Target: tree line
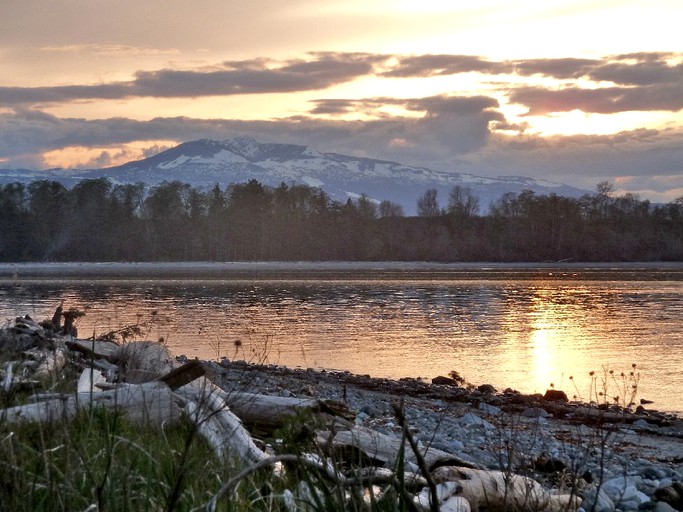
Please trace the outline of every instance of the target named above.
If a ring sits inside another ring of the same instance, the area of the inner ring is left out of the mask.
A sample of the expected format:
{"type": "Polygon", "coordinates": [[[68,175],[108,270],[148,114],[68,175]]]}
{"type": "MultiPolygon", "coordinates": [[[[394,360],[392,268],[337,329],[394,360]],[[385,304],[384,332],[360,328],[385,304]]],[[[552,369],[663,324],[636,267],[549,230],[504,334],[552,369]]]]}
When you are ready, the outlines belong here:
{"type": "Polygon", "coordinates": [[[683,197],[667,204],[654,205],[631,194],[615,197],[609,183],[600,183],[595,193],[578,198],[537,194],[530,190],[504,194],[482,215],[477,197],[466,187],[455,186],[442,207],[435,189],[427,190],[417,201],[418,216],[405,216],[400,205],[388,201],[376,202],[363,195],[346,203],[333,200],[322,190],[302,185],[266,186],[255,180],[204,190],[174,180],[147,189],[144,184],[113,184],[105,178],[82,181],[70,189],[54,181],[37,181],[26,185],[18,183],[0,185],[0,262],[47,261],[158,261],[333,260],[456,261],[683,261],[683,197]]]}

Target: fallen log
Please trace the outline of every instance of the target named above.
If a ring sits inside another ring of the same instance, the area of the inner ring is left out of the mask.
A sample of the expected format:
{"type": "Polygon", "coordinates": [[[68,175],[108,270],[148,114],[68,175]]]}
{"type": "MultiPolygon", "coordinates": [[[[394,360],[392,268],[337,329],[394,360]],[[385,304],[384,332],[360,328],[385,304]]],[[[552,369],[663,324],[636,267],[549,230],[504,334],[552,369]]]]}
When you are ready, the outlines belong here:
{"type": "Polygon", "coordinates": [[[172,370],[158,379],[160,381],[166,383],[173,391],[205,375],[205,371],[202,363],[198,360],[192,360],[172,370]]]}
{"type": "Polygon", "coordinates": [[[127,380],[126,375],[131,372],[148,372],[150,381],[163,376],[171,371],[179,365],[164,345],[156,342],[144,341],[127,343],[119,347],[118,351],[115,356],[115,361],[121,369],[122,380],[127,380]]]}
{"type": "Polygon", "coordinates": [[[456,482],[449,481],[436,485],[437,505],[436,509],[432,506],[431,499],[432,494],[426,486],[415,498],[415,505],[423,512],[427,512],[435,509],[441,512],[470,512],[471,508],[469,503],[466,498],[457,495],[462,492],[462,487],[456,482]]]}
{"type": "Polygon", "coordinates": [[[439,484],[450,482],[460,487],[457,494],[467,500],[473,512],[484,510],[529,510],[551,512],[559,512],[569,510],[575,510],[581,505],[581,499],[571,494],[556,495],[548,493],[539,483],[532,479],[521,475],[490,470],[482,470],[460,467],[439,467],[432,474],[433,480],[439,484]]]}
{"type": "MultiPolygon", "coordinates": [[[[416,455],[412,452],[406,441],[404,448],[402,439],[389,436],[364,427],[356,427],[351,430],[346,430],[335,432],[317,432],[316,442],[324,449],[331,447],[333,449],[350,447],[359,450],[371,461],[380,467],[393,468],[399,458],[400,453],[403,447],[405,460],[414,464],[418,463],[416,455]]],[[[470,468],[476,468],[480,466],[443,451],[430,447],[421,447],[420,452],[430,470],[440,466],[456,466],[470,468]]]]}
{"type": "Polygon", "coordinates": [[[203,377],[176,390],[175,394],[184,405],[184,410],[193,423],[197,426],[199,432],[212,447],[217,455],[227,461],[236,461],[242,464],[250,464],[259,462],[267,458],[267,454],[257,447],[250,434],[244,427],[238,417],[229,410],[220,394],[220,389],[203,377]]]}
{"type": "Polygon", "coordinates": [[[101,407],[125,412],[132,422],[138,424],[162,426],[163,422],[180,419],[180,410],[174,400],[173,394],[166,384],[157,382],[140,385],[121,384],[112,389],[96,393],[88,392],[75,393],[64,398],[60,398],[8,408],[0,411],[0,418],[9,423],[42,422],[62,421],[72,419],[77,413],[79,409],[101,407]]]}
{"type": "Polygon", "coordinates": [[[81,373],[77,385],[77,393],[92,392],[98,392],[102,390],[96,386],[106,381],[106,378],[100,371],[93,368],[86,368],[81,373]]]}
{"type": "Polygon", "coordinates": [[[326,423],[333,423],[339,429],[350,429],[354,424],[347,420],[354,417],[344,404],[311,398],[282,397],[244,392],[230,391],[221,394],[229,408],[246,424],[268,433],[284,425],[286,421],[305,411],[309,412],[315,415],[326,423]]]}
{"type": "Polygon", "coordinates": [[[643,420],[655,425],[664,426],[670,424],[670,421],[663,418],[659,418],[655,416],[635,413],[627,411],[618,411],[604,410],[599,408],[583,406],[578,406],[567,409],[566,413],[571,414],[573,418],[586,423],[593,422],[599,424],[604,422],[608,422],[618,424],[628,424],[633,423],[639,420],[643,420]]]}
{"type": "Polygon", "coordinates": [[[89,358],[105,359],[112,363],[117,362],[119,351],[121,347],[116,343],[108,341],[97,341],[77,339],[72,339],[65,342],[67,347],[72,350],[83,354],[89,358]]]}

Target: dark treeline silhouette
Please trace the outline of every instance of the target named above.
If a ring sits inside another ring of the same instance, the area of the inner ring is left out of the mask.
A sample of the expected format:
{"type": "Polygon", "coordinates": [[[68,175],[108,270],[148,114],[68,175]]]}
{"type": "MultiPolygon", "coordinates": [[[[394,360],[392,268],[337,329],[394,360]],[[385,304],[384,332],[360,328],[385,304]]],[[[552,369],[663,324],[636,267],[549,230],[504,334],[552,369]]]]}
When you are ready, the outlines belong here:
{"type": "Polygon", "coordinates": [[[528,190],[505,194],[490,207],[486,215],[480,215],[478,200],[468,188],[454,187],[445,207],[440,207],[436,191],[428,190],[417,200],[418,216],[406,217],[400,205],[386,201],[376,203],[365,196],[342,203],[333,200],[322,190],[301,185],[265,186],[255,180],[206,191],[178,182],[166,182],[147,190],[143,184],[114,185],[106,179],[85,180],[70,189],[51,181],[39,181],[26,185],[15,183],[0,186],[0,261],[144,261],[333,260],[460,261],[683,261],[683,197],[665,205],[654,205],[633,195],[613,196],[609,183],[601,183],[595,193],[578,198],[536,194],[528,190]]]}

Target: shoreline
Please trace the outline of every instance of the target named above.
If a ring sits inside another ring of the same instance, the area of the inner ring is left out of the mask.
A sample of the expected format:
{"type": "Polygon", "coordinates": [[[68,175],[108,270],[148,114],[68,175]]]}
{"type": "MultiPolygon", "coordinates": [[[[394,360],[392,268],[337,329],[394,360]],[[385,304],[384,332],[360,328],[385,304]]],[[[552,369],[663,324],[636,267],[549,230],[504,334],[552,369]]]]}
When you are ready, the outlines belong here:
{"type": "Polygon", "coordinates": [[[225,359],[220,362],[207,362],[225,391],[237,390],[293,398],[312,398],[342,402],[356,414],[355,425],[399,439],[402,434],[392,404],[401,403],[411,431],[420,445],[444,451],[464,461],[495,471],[513,471],[533,478],[551,493],[577,492],[583,499],[582,510],[615,510],[681,510],[683,503],[683,455],[683,420],[677,415],[650,410],[635,414],[613,408],[607,410],[585,404],[560,402],[514,392],[501,393],[429,383],[415,379],[391,380],[340,372],[295,369],[274,365],[263,365],[225,359]]]}
{"type": "MultiPolygon", "coordinates": [[[[450,378],[441,376],[433,378],[431,383],[420,377],[405,377],[398,379],[371,376],[367,374],[355,374],[346,370],[291,367],[274,364],[264,364],[224,358],[220,361],[202,361],[208,364],[216,364],[225,369],[247,372],[259,372],[273,376],[277,375],[312,383],[321,382],[343,386],[352,386],[369,391],[378,391],[398,395],[402,394],[413,399],[435,399],[466,404],[481,403],[506,407],[511,413],[527,406],[550,408],[557,417],[564,418],[573,414],[577,422],[583,417],[598,416],[586,412],[591,411],[622,415],[624,424],[646,418],[660,425],[669,426],[679,423],[683,430],[683,416],[675,412],[661,411],[657,409],[640,406],[635,410],[613,405],[601,405],[588,402],[568,400],[567,401],[548,399],[539,393],[525,393],[509,388],[499,391],[489,384],[458,386],[455,382],[447,383],[450,378]]],[[[177,359],[183,363],[191,359],[180,354],[177,359]]]]}
{"type": "Polygon", "coordinates": [[[175,280],[195,278],[246,279],[333,279],[341,274],[346,279],[384,279],[433,280],[466,279],[511,279],[511,273],[514,279],[562,279],[589,280],[599,273],[603,281],[606,276],[614,279],[647,280],[683,280],[683,262],[516,262],[510,263],[488,262],[457,262],[453,263],[380,261],[376,262],[352,262],[342,261],[320,262],[255,261],[251,262],[96,262],[0,263],[0,281],[12,281],[72,279],[123,279],[143,279],[150,278],[175,280]],[[643,271],[651,276],[642,275],[643,271]]]}

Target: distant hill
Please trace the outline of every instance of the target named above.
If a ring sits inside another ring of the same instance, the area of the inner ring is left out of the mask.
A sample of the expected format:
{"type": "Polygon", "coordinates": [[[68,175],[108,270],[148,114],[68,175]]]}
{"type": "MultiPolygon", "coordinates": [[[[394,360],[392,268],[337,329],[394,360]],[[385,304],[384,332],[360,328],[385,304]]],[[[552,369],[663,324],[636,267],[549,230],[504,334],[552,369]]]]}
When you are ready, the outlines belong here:
{"type": "Polygon", "coordinates": [[[441,206],[446,206],[450,190],[456,185],[468,187],[479,197],[483,214],[489,204],[508,192],[520,192],[527,188],[539,194],[553,193],[570,197],[578,197],[589,192],[563,184],[519,176],[490,178],[455,172],[434,170],[423,167],[414,167],[390,161],[356,157],[333,153],[322,153],[301,145],[256,142],[253,138],[239,137],[222,141],[204,139],[187,142],[148,158],[111,168],[82,170],[58,169],[43,171],[0,169],[0,183],[23,182],[45,179],[55,180],[69,187],[81,180],[106,177],[115,183],[131,183],[142,182],[149,185],[176,180],[197,187],[211,187],[217,183],[223,186],[255,179],[266,185],[276,186],[283,182],[290,184],[304,184],[324,190],[334,199],[341,201],[357,197],[364,193],[372,199],[388,200],[402,205],[407,215],[415,214],[417,198],[430,188],[436,189],[441,206]]]}

